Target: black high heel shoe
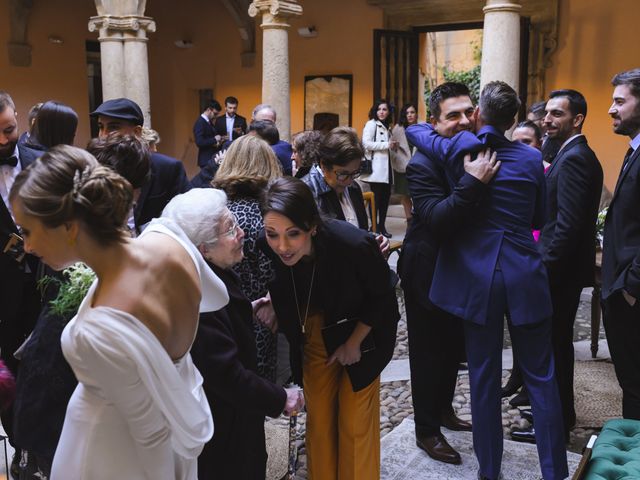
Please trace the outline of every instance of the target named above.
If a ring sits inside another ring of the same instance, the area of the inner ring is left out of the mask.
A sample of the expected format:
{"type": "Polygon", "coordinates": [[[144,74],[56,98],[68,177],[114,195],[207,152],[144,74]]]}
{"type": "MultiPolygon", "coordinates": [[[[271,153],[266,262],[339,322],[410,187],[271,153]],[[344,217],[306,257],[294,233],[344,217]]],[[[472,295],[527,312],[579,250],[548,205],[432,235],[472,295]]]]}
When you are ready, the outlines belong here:
{"type": "Polygon", "coordinates": [[[385,230],[387,229],[383,228],[380,228],[379,231],[380,234],[387,238],[391,238],[392,236],[392,234],[385,230]]]}

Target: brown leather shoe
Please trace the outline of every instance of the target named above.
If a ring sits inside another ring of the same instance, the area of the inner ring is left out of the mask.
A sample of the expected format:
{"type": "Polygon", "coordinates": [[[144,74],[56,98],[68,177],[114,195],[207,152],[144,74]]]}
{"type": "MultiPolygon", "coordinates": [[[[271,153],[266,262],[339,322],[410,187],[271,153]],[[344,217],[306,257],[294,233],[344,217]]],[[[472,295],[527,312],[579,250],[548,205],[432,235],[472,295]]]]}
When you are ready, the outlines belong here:
{"type": "Polygon", "coordinates": [[[441,414],[441,426],[454,431],[472,431],[472,424],[457,417],[453,412],[449,414],[441,414]]]}
{"type": "Polygon", "coordinates": [[[450,445],[442,434],[425,437],[416,436],[416,445],[427,453],[432,458],[435,460],[451,464],[461,464],[461,459],[460,454],[450,445]]]}

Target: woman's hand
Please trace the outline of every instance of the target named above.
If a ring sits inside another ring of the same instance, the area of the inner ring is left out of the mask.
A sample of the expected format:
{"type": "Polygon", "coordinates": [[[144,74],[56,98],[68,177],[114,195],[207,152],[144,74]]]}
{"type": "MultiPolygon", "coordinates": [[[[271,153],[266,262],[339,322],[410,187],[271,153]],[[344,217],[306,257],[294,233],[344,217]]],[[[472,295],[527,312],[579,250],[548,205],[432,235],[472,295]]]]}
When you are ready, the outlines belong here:
{"type": "Polygon", "coordinates": [[[381,252],[386,259],[388,255],[390,247],[390,240],[384,236],[380,234],[376,234],[375,238],[381,252]]]}
{"type": "Polygon", "coordinates": [[[267,296],[253,301],[252,304],[254,315],[257,321],[273,333],[277,331],[278,326],[277,322],[277,318],[269,297],[267,296]]]}
{"type": "Polygon", "coordinates": [[[284,411],[285,415],[289,416],[297,413],[303,410],[305,404],[304,400],[304,396],[301,389],[297,387],[292,388],[286,388],[285,391],[287,396],[284,411]]]}
{"type": "Polygon", "coordinates": [[[339,347],[327,361],[327,365],[331,365],[335,360],[343,366],[350,365],[359,362],[361,357],[360,342],[355,341],[350,337],[346,342],[339,347]]]}

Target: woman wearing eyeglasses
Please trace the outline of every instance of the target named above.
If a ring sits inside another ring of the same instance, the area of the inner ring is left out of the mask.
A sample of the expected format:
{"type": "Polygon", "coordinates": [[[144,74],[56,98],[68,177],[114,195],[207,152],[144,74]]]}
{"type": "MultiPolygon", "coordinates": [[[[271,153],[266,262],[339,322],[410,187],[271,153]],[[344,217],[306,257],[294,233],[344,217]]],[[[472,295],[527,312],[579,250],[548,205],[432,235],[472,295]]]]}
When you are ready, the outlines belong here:
{"type": "MultiPolygon", "coordinates": [[[[327,134],[321,142],[319,150],[319,164],[312,167],[308,174],[302,178],[312,192],[320,213],[326,217],[344,220],[355,226],[365,230],[369,230],[369,223],[360,186],[354,180],[360,176],[360,167],[364,152],[355,130],[349,127],[337,127],[327,134]]],[[[383,252],[388,250],[389,240],[381,235],[377,235],[377,240],[383,252]]]]}
{"type": "Polygon", "coordinates": [[[232,269],[242,260],[244,233],[233,214],[226,206],[227,197],[222,190],[197,188],[175,197],[164,210],[162,216],[174,221],[198,249],[216,275],[222,280],[229,294],[229,303],[221,310],[201,314],[196,337],[191,350],[194,363],[202,374],[204,381],[203,385],[211,410],[215,427],[214,436],[205,446],[198,460],[198,478],[204,480],[216,478],[225,479],[261,480],[265,478],[267,454],[265,445],[264,416],[278,417],[284,410],[287,414],[303,407],[303,399],[299,388],[286,389],[261,377],[258,372],[252,305],[241,289],[239,278],[232,269]]]}

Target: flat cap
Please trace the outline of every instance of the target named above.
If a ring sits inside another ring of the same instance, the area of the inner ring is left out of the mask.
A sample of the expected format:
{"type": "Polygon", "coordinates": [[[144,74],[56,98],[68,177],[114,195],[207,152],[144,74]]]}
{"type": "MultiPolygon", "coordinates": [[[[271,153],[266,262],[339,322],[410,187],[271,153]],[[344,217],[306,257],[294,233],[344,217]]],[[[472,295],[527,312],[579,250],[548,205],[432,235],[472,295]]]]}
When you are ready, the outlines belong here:
{"type": "Polygon", "coordinates": [[[100,115],[125,120],[137,125],[143,126],[144,122],[144,116],[138,104],[131,100],[126,98],[118,98],[105,101],[93,112],[89,115],[94,116],[98,116],[100,115]]]}

